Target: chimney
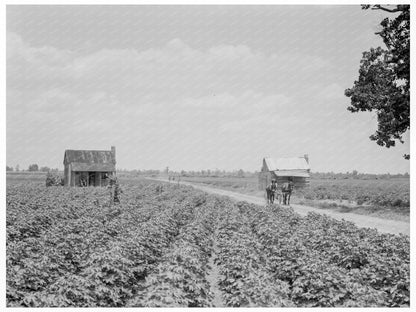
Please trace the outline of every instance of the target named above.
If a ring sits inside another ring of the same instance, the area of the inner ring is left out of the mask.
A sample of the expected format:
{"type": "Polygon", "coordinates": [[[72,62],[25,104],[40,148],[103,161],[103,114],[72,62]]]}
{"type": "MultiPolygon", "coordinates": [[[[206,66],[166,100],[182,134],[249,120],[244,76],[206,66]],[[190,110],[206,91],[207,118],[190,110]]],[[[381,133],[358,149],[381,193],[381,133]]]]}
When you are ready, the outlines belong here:
{"type": "Polygon", "coordinates": [[[115,146],[111,146],[111,151],[114,165],[116,162],[116,151],[115,146]]]}
{"type": "Polygon", "coordinates": [[[307,163],[309,164],[309,159],[308,154],[304,154],[304,157],[307,163]]]}

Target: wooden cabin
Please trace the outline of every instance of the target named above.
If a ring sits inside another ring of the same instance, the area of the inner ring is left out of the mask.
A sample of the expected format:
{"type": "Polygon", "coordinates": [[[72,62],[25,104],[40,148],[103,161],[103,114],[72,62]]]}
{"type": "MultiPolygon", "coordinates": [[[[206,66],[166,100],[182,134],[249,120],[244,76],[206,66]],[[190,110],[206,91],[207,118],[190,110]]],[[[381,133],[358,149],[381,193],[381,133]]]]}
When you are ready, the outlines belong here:
{"type": "Polygon", "coordinates": [[[272,179],[276,180],[279,188],[284,182],[292,180],[294,185],[294,189],[302,188],[309,186],[310,180],[310,171],[309,160],[308,155],[305,155],[301,157],[281,158],[272,158],[268,157],[263,159],[263,162],[261,170],[259,174],[259,190],[265,190],[266,186],[270,184],[272,179]]]}
{"type": "Polygon", "coordinates": [[[115,148],[113,145],[110,150],[105,151],[97,150],[66,150],[64,156],[64,186],[105,186],[109,183],[107,177],[116,173],[116,155],[115,148]]]}

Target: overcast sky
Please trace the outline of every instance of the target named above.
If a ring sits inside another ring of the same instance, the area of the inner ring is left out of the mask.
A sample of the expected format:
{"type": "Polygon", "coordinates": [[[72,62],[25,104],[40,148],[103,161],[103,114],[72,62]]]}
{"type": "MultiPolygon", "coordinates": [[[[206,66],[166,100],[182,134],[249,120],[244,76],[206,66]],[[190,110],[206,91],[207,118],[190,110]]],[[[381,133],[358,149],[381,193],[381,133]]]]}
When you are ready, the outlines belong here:
{"type": "Polygon", "coordinates": [[[384,44],[375,34],[385,13],[378,11],[362,11],[359,5],[349,6],[7,6],[7,72],[6,161],[9,166],[24,168],[33,163],[63,169],[64,149],[110,149],[111,145],[117,146],[117,168],[136,169],[162,169],[167,166],[175,170],[226,169],[260,170],[262,157],[284,157],[308,154],[313,171],[386,173],[409,172],[410,163],[401,156],[409,151],[409,134],[405,135],[406,143],[387,150],[367,138],[377,129],[376,113],[350,113],[347,109],[350,100],[343,93],[358,77],[359,62],[364,51],[384,44]]]}

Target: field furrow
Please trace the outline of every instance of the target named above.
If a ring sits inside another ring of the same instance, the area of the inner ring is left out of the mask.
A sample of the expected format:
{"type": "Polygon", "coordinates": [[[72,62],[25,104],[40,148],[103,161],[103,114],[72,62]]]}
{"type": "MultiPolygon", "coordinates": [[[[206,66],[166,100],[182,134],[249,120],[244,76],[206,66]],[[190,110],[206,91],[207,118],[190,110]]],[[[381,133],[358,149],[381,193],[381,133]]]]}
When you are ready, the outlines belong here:
{"type": "Polygon", "coordinates": [[[212,306],[212,301],[213,295],[210,291],[210,285],[207,279],[209,269],[208,262],[212,252],[212,238],[214,225],[216,218],[216,206],[217,200],[211,197],[207,202],[195,209],[193,221],[182,227],[169,251],[161,258],[159,263],[146,278],[146,282],[141,292],[137,293],[136,297],[129,301],[128,306],[155,307],[167,306],[198,307],[207,307],[212,306]]]}
{"type": "Polygon", "coordinates": [[[248,218],[241,214],[237,206],[227,200],[222,208],[218,234],[216,238],[219,251],[215,261],[219,268],[220,278],[219,284],[225,305],[231,307],[258,306],[290,306],[292,305],[288,298],[288,284],[282,281],[277,282],[272,279],[266,270],[265,264],[266,260],[263,252],[261,246],[255,236],[252,235],[248,218]]]}

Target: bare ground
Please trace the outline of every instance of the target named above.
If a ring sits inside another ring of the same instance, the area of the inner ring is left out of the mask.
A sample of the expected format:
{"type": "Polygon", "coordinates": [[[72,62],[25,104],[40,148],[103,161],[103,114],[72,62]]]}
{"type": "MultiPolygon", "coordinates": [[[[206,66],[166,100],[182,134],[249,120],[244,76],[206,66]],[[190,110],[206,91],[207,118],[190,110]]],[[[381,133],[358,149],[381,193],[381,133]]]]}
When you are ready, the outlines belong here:
{"type": "Polygon", "coordinates": [[[219,307],[224,307],[224,305],[222,299],[222,295],[218,285],[219,277],[219,271],[217,266],[214,262],[217,252],[218,249],[216,245],[216,234],[215,232],[213,240],[214,244],[213,247],[213,251],[210,259],[209,260],[208,265],[210,269],[208,274],[207,279],[210,284],[211,288],[211,292],[212,292],[214,296],[213,301],[213,306],[218,308],[219,307]]]}
{"type": "MultiPolygon", "coordinates": [[[[296,204],[291,204],[291,207],[298,213],[303,216],[308,214],[308,212],[313,212],[321,214],[325,214],[335,219],[340,220],[344,219],[344,220],[353,222],[359,227],[376,228],[379,232],[386,233],[410,235],[410,222],[406,222],[395,220],[390,220],[364,215],[345,212],[346,213],[329,210],[327,210],[323,213],[322,209],[296,204]]],[[[266,203],[264,198],[234,192],[205,186],[181,181],[180,185],[187,185],[199,189],[208,193],[226,196],[237,201],[244,201],[258,205],[265,205],[266,203]]],[[[160,179],[153,179],[165,182],[169,182],[168,180],[160,179]]],[[[172,182],[177,183],[177,180],[172,182]]]]}

